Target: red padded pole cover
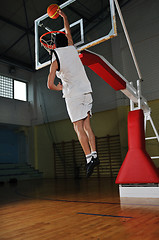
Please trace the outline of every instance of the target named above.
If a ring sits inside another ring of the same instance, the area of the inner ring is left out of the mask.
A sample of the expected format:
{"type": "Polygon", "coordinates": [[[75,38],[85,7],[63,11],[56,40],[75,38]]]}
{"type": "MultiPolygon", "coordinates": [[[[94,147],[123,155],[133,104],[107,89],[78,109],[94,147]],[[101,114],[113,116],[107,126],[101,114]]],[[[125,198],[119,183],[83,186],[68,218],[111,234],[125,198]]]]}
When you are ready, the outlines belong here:
{"type": "Polygon", "coordinates": [[[98,75],[113,88],[116,90],[126,89],[126,83],[118,74],[114,72],[114,70],[103,61],[98,55],[85,51],[83,51],[79,56],[83,64],[84,65],[88,66],[91,69],[98,75]]]}
{"type": "Polygon", "coordinates": [[[145,146],[144,120],[144,115],[142,110],[137,110],[129,112],[128,117],[128,152],[117,176],[116,181],[117,184],[142,183],[159,183],[159,173],[153,162],[150,157],[146,151],[145,146]]]}

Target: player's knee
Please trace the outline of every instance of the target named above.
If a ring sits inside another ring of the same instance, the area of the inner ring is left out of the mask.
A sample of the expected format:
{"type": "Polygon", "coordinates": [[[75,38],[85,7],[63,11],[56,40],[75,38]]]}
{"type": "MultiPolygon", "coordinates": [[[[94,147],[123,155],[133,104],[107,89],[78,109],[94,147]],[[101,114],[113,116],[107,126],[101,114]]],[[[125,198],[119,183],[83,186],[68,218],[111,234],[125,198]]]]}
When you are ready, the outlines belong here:
{"type": "Polygon", "coordinates": [[[84,131],[88,133],[93,130],[91,128],[91,127],[89,123],[90,122],[85,121],[84,124],[83,128],[84,126],[84,131]]]}
{"type": "Polygon", "coordinates": [[[74,128],[74,129],[77,134],[78,135],[82,133],[83,132],[83,128],[81,124],[75,123],[73,124],[74,128]]]}

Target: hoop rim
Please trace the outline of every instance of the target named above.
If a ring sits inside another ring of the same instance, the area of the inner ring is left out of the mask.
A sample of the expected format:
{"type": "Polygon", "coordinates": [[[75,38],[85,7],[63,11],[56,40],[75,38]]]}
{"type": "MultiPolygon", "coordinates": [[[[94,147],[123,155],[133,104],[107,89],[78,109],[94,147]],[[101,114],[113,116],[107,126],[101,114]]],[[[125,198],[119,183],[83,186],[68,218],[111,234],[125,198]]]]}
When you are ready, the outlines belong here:
{"type": "Polygon", "coordinates": [[[59,31],[50,31],[48,32],[47,32],[42,35],[41,35],[40,39],[40,43],[44,45],[43,46],[49,49],[53,49],[51,50],[55,49],[55,43],[54,45],[50,45],[46,43],[45,44],[42,40],[43,37],[49,34],[55,33],[59,33],[66,34],[65,32],[59,31]]]}

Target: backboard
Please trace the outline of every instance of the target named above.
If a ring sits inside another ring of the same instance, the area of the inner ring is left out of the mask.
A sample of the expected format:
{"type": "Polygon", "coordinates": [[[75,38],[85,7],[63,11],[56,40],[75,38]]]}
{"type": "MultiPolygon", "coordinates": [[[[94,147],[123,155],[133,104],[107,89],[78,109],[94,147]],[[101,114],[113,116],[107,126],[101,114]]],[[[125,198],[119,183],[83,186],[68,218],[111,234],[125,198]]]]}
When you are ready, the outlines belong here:
{"type": "MultiPolygon", "coordinates": [[[[67,15],[70,26],[74,44],[79,52],[83,50],[94,46],[113,37],[117,35],[116,26],[115,12],[114,7],[114,0],[106,0],[102,1],[96,0],[87,0],[89,1],[81,0],[69,0],[60,5],[59,5],[62,10],[67,15]]],[[[48,31],[64,31],[63,19],[60,16],[56,19],[50,19],[47,13],[35,20],[35,66],[37,70],[51,64],[51,57],[47,51],[42,47],[39,40],[41,35],[48,31]]],[[[56,1],[52,2],[57,4],[60,2],[55,0],[56,1]]]]}

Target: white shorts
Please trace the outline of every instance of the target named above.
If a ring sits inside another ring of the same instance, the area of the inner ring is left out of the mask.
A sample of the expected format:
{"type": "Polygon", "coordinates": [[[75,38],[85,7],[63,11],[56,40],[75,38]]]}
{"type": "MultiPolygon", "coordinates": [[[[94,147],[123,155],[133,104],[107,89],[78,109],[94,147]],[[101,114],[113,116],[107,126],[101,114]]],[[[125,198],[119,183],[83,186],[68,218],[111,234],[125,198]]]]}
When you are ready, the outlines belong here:
{"type": "Polygon", "coordinates": [[[81,120],[87,117],[89,111],[90,115],[92,115],[92,110],[91,112],[92,107],[92,103],[93,101],[91,93],[89,93],[73,98],[67,98],[65,99],[66,103],[67,110],[70,118],[71,120],[71,122],[75,122],[79,120],[81,120]]]}

